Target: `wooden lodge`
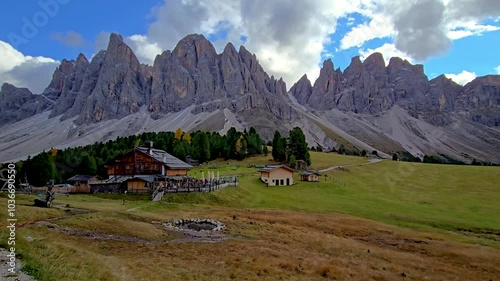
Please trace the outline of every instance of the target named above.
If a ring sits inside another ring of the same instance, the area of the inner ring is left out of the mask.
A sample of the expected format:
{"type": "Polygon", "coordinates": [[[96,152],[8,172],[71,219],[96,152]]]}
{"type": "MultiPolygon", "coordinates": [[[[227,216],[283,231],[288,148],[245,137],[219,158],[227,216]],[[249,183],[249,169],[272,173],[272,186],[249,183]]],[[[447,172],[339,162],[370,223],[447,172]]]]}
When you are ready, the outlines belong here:
{"type": "Polygon", "coordinates": [[[106,164],[107,172],[109,177],[108,182],[127,182],[127,191],[137,193],[148,192],[170,178],[187,177],[189,171],[194,167],[160,149],[156,149],[152,147],[152,142],[150,142],[149,147],[136,147],[106,164]]]}

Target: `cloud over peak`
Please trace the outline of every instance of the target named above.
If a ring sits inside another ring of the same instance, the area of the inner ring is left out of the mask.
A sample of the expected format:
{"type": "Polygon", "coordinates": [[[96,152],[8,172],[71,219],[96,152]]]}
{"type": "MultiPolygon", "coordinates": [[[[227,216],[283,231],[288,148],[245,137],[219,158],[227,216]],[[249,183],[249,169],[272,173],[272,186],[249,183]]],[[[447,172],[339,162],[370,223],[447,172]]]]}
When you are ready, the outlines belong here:
{"type": "Polygon", "coordinates": [[[40,94],[49,83],[53,72],[59,64],[59,62],[50,58],[26,56],[12,47],[10,44],[0,41],[0,57],[3,57],[0,61],[0,85],[6,82],[14,85],[18,87],[26,87],[36,94],[40,94]]]}
{"type": "Polygon", "coordinates": [[[71,47],[81,47],[85,45],[85,41],[80,33],[74,31],[70,31],[66,33],[56,32],[54,32],[50,34],[51,38],[59,42],[64,45],[71,47]]]}
{"type": "Polygon", "coordinates": [[[458,84],[463,85],[467,84],[468,83],[476,78],[476,73],[463,70],[461,73],[457,74],[445,74],[446,77],[451,79],[458,84]]]}

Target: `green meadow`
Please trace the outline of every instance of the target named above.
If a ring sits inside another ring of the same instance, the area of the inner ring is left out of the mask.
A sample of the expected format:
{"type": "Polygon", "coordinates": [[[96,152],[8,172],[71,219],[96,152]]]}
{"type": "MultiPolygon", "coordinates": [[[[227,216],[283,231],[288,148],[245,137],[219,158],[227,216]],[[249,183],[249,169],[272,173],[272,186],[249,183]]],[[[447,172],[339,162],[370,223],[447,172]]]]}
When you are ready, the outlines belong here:
{"type": "MultiPolygon", "coordinates": [[[[259,181],[259,166],[273,163],[266,155],[238,161],[217,160],[192,170],[190,174],[197,177],[211,173],[238,178],[239,185],[208,193],[168,194],[159,202],[150,202],[148,196],[128,194],[57,195],[54,208],[37,208],[32,206],[34,195],[17,195],[17,248],[24,265],[23,270],[41,280],[319,280],[326,278],[365,280],[366,275],[383,280],[399,278],[403,270],[419,281],[429,275],[436,280],[448,280],[459,274],[473,278],[481,274],[487,280],[499,276],[500,237],[500,168],[496,167],[410,163],[386,160],[368,165],[367,158],[312,152],[312,169],[319,170],[337,166],[346,166],[320,173],[320,182],[301,182],[298,173],[295,174],[296,185],[290,186],[268,187],[259,181]],[[183,234],[165,230],[159,222],[182,217],[214,218],[226,223],[229,240],[217,243],[177,243],[183,234]],[[422,267],[440,267],[430,273],[422,267]],[[216,271],[211,263],[219,259],[216,271]],[[366,247],[375,253],[368,257],[366,247]],[[471,263],[477,264],[472,269],[467,266],[471,263]],[[408,246],[412,240],[419,243],[408,246]]],[[[7,210],[7,201],[4,194],[0,199],[0,207],[7,210]]],[[[6,212],[1,212],[0,219],[6,221],[6,212]]],[[[1,247],[7,247],[6,240],[1,238],[1,247]]],[[[7,231],[3,227],[0,236],[6,237],[7,231]]]]}

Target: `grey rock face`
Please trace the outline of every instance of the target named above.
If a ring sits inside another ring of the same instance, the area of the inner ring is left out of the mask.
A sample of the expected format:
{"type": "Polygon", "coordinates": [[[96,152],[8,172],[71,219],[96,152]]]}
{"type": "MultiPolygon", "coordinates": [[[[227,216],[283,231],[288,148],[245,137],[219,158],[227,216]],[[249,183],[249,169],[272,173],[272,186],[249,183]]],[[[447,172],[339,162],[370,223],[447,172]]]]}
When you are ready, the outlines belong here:
{"type": "MultiPolygon", "coordinates": [[[[107,49],[96,54],[90,63],[81,53],[76,60],[64,60],[54,72],[52,80],[42,95],[35,96],[12,86],[6,86],[2,91],[2,110],[9,113],[3,117],[4,122],[16,121],[46,110],[52,110],[50,117],[61,116],[61,120],[77,117],[77,124],[89,124],[125,116],[138,112],[143,105],[153,116],[161,116],[167,113],[181,111],[194,104],[194,113],[226,108],[248,119],[250,110],[264,110],[280,120],[290,119],[294,114],[286,93],[286,86],[283,80],[270,77],[262,68],[255,55],[242,46],[237,51],[230,42],[221,54],[217,54],[212,44],[203,35],[191,34],[182,39],[172,51],[166,51],[156,57],[153,66],[141,65],[132,51],[124,42],[120,35],[112,34],[107,49]],[[20,96],[11,97],[13,92],[20,96]]],[[[480,77],[463,87],[458,85],[443,75],[429,81],[421,65],[413,65],[399,58],[392,58],[386,67],[382,54],[374,53],[362,62],[359,57],[354,57],[344,72],[335,68],[332,60],[326,60],[314,85],[305,75],[289,90],[298,102],[319,110],[337,109],[348,112],[376,115],[388,110],[397,105],[407,110],[412,116],[422,118],[435,125],[444,125],[452,121],[447,114],[461,112],[471,120],[490,126],[498,126],[500,83],[498,76],[480,77]]]]}
{"type": "Polygon", "coordinates": [[[423,65],[413,65],[407,61],[399,58],[392,58],[386,68],[382,55],[375,52],[362,62],[359,57],[354,57],[343,73],[339,69],[334,71],[333,64],[330,60],[326,60],[312,89],[308,87],[308,81],[303,77],[292,87],[291,92],[299,103],[306,104],[313,108],[321,110],[338,109],[342,111],[375,115],[386,111],[397,105],[405,109],[414,117],[420,117],[433,124],[439,126],[448,124],[451,120],[449,113],[454,112],[465,112],[469,119],[490,126],[498,126],[499,121],[500,85],[500,76],[492,75],[478,78],[463,87],[442,75],[429,81],[423,70],[423,65]]]}
{"type": "Polygon", "coordinates": [[[123,39],[119,34],[111,34],[109,43],[95,86],[90,95],[87,99],[78,119],[78,123],[93,123],[105,120],[123,117],[136,112],[145,104],[145,80],[141,70],[141,65],[132,50],[123,42],[123,39]]]}
{"type": "Polygon", "coordinates": [[[54,72],[52,80],[48,87],[45,90],[43,94],[49,98],[57,101],[51,113],[51,117],[57,116],[64,113],[70,109],[73,105],[82,84],[85,71],[89,64],[89,63],[83,54],[80,54],[76,61],[71,61],[63,60],[58,68],[54,72]]]}
{"type": "Polygon", "coordinates": [[[188,35],[179,42],[172,52],[167,51],[163,53],[155,59],[152,72],[152,93],[151,102],[148,108],[152,113],[179,111],[193,104],[198,104],[214,100],[222,97],[217,60],[217,55],[215,49],[210,42],[201,35],[188,35]]]}
{"type": "Polygon", "coordinates": [[[500,75],[489,75],[487,76],[479,77],[464,86],[463,89],[457,97],[457,100],[455,104],[455,109],[458,110],[466,111],[470,119],[476,122],[489,126],[500,126],[500,75]]]}
{"type": "Polygon", "coordinates": [[[46,110],[53,108],[54,101],[50,100],[46,97],[41,95],[35,95],[26,88],[18,88],[8,83],[4,83],[1,88],[0,93],[0,125],[3,125],[19,121],[33,116],[46,110]]]}
{"type": "Polygon", "coordinates": [[[238,53],[232,44],[228,44],[219,56],[212,44],[201,35],[189,35],[178,43],[172,52],[167,51],[156,57],[153,67],[152,74],[151,101],[148,106],[148,110],[154,114],[180,111],[195,104],[194,114],[204,111],[211,111],[217,109],[228,108],[235,112],[246,110],[257,107],[265,107],[280,117],[284,117],[286,112],[289,107],[286,102],[286,85],[281,79],[277,80],[267,75],[258,62],[256,57],[241,46],[238,53]]]}
{"type": "MultiPolygon", "coordinates": [[[[268,76],[260,65],[256,57],[243,47],[237,52],[232,44],[228,44],[222,54],[217,54],[212,44],[203,35],[191,34],[182,39],[172,51],[166,51],[156,57],[153,66],[141,65],[132,51],[118,34],[111,34],[107,50],[99,52],[90,63],[81,53],[76,60],[63,60],[61,64],[54,72],[52,81],[44,91],[43,98],[54,102],[50,117],[61,116],[61,121],[76,116],[76,124],[89,124],[116,118],[120,118],[137,112],[144,105],[152,116],[159,116],[171,112],[177,112],[195,104],[194,113],[219,109],[228,108],[234,112],[239,112],[258,107],[267,109],[278,118],[289,117],[291,110],[286,93],[286,86],[283,80],[268,76]]],[[[41,106],[37,111],[50,109],[46,106],[41,106]]]]}

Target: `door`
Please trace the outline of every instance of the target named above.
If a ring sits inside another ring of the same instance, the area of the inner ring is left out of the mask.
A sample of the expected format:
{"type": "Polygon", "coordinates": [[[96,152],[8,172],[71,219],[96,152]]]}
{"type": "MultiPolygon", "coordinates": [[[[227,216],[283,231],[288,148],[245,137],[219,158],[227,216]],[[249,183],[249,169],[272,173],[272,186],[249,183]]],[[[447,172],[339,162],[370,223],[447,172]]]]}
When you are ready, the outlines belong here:
{"type": "Polygon", "coordinates": [[[289,186],[290,184],[290,180],[288,177],[286,180],[286,185],[289,186]]]}

